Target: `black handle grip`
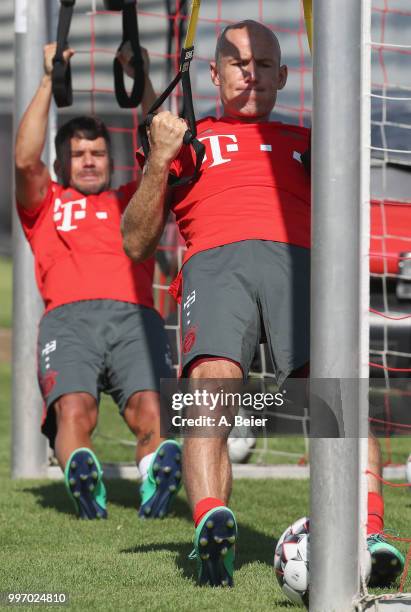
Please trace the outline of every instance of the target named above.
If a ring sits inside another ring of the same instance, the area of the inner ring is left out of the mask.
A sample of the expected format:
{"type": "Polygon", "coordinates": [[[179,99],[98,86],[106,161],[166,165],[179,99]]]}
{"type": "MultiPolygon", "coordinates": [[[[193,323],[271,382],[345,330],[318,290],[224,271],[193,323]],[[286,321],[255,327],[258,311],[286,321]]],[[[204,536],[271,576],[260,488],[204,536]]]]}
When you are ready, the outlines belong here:
{"type": "MultiPolygon", "coordinates": [[[[187,146],[192,146],[196,157],[195,168],[193,175],[185,177],[177,177],[170,173],[168,180],[168,184],[170,187],[174,187],[186,185],[197,180],[205,153],[205,147],[198,139],[193,136],[191,130],[187,129],[183,138],[183,144],[187,146]]],[[[153,113],[149,113],[146,117],[145,121],[139,126],[139,135],[145,158],[148,158],[150,151],[150,147],[147,130],[151,124],[155,116],[153,113]]]]}
{"type": "Polygon", "coordinates": [[[59,58],[55,57],[53,60],[52,83],[52,90],[54,99],[57,106],[59,108],[67,107],[72,105],[73,99],[71,69],[69,62],[65,62],[63,58],[59,58]]]}
{"type": "Polygon", "coordinates": [[[183,144],[188,145],[190,145],[194,139],[194,137],[190,129],[187,129],[184,135],[183,140],[183,144]]]}
{"type": "Polygon", "coordinates": [[[201,167],[205,153],[205,146],[195,137],[189,129],[187,129],[184,136],[183,141],[184,144],[193,148],[195,156],[195,166],[194,173],[189,176],[177,177],[171,174],[169,176],[168,183],[170,187],[184,186],[192,183],[196,181],[200,174],[201,167]]]}
{"type": "Polygon", "coordinates": [[[64,61],[64,51],[68,46],[68,37],[75,0],[61,0],[56,38],[57,42],[56,53],[53,59],[52,82],[52,91],[56,104],[59,108],[71,105],[73,100],[70,61],[64,61]]]}
{"type": "Polygon", "coordinates": [[[140,61],[134,61],[134,77],[133,86],[130,95],[127,93],[124,82],[124,74],[122,66],[119,60],[115,57],[113,62],[114,84],[115,93],[118,104],[122,108],[134,108],[138,106],[143,98],[145,86],[145,75],[142,57],[140,61]]]}
{"type": "Polygon", "coordinates": [[[132,64],[134,68],[134,75],[133,86],[130,95],[127,93],[124,82],[124,74],[122,66],[116,56],[113,63],[114,83],[115,94],[119,106],[123,108],[133,108],[138,106],[141,102],[144,94],[145,80],[144,63],[139,41],[139,36],[136,0],[124,0],[116,2],[112,0],[108,3],[113,10],[122,10],[122,40],[118,50],[120,51],[124,44],[129,42],[131,46],[133,55],[132,60],[132,64]]]}

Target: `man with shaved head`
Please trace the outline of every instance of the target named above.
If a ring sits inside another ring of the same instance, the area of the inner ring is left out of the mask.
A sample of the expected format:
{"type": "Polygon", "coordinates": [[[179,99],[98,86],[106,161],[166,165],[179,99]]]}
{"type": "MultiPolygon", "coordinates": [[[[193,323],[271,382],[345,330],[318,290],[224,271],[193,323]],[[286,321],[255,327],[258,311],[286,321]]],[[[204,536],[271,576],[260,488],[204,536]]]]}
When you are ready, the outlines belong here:
{"type": "MultiPolygon", "coordinates": [[[[168,112],[157,113],[150,127],[151,152],[145,163],[143,179],[125,211],[122,227],[124,248],[132,259],[140,262],[152,255],[160,239],[169,210],[173,211],[187,248],[182,268],[171,289],[181,304],[182,375],[195,385],[202,381],[229,379],[246,380],[258,343],[267,340],[278,385],[291,375],[307,375],[309,354],[310,204],[310,176],[304,164],[310,138],[308,128],[269,121],[278,93],[287,82],[287,66],[282,64],[279,41],[270,29],[251,19],[227,26],[217,41],[215,59],[210,64],[212,82],[219,90],[223,111],[221,119],[207,117],[198,122],[197,136],[206,149],[199,180],[167,191],[169,172],[179,177],[193,175],[194,161],[191,149],[182,145],[187,126],[184,120],[168,112]]],[[[227,506],[231,490],[231,468],[227,448],[228,427],[209,437],[191,436],[185,439],[183,455],[184,482],[193,513],[195,532],[193,557],[197,559],[200,584],[232,586],[237,525],[233,512],[227,506]]],[[[396,577],[404,564],[399,552],[378,535],[372,553],[377,574],[388,581],[396,577]]],[[[370,488],[368,532],[374,535],[382,531],[383,507],[380,486],[373,481],[370,488]]],[[[371,472],[382,470],[378,444],[371,440],[369,462],[371,472]]],[[[231,416],[227,409],[219,405],[219,414],[231,416]]]]}

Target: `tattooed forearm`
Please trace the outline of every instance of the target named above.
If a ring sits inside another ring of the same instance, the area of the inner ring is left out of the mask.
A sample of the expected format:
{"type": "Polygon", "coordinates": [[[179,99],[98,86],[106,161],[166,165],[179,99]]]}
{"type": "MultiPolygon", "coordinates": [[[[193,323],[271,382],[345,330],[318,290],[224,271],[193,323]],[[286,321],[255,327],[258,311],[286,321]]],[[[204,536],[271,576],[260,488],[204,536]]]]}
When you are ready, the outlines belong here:
{"type": "Polygon", "coordinates": [[[139,444],[142,444],[140,445],[145,446],[149,444],[151,440],[154,435],[154,431],[149,431],[141,437],[139,437],[139,444]]]}

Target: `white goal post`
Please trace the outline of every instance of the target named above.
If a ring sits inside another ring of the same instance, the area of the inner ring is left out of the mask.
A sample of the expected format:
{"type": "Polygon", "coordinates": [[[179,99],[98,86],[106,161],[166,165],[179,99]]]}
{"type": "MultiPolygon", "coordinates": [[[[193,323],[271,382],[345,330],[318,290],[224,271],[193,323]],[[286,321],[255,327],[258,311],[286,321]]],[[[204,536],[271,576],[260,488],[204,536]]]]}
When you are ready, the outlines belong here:
{"type": "Polygon", "coordinates": [[[368,413],[367,398],[357,380],[368,377],[368,311],[369,305],[368,236],[370,189],[369,171],[370,163],[370,38],[371,8],[369,0],[313,0],[314,33],[313,42],[313,168],[311,288],[311,377],[320,380],[317,393],[326,401],[330,399],[326,393],[322,396],[321,379],[341,379],[341,398],[345,435],[342,439],[310,438],[311,490],[310,505],[310,610],[317,612],[345,612],[351,609],[360,589],[361,551],[365,549],[364,494],[366,487],[365,467],[367,440],[360,437],[367,429],[368,413]]]}
{"type": "MultiPolygon", "coordinates": [[[[38,478],[47,475],[47,442],[38,429],[42,412],[42,400],[37,383],[37,361],[36,357],[37,325],[43,310],[43,305],[35,283],[33,258],[29,245],[24,236],[14,204],[13,207],[12,228],[13,234],[13,345],[12,370],[12,478],[38,478]]],[[[13,129],[14,134],[43,74],[43,63],[32,59],[42,57],[44,44],[49,41],[49,32],[55,11],[50,0],[32,2],[24,0],[15,0],[15,70],[14,77],[15,87],[13,129]]],[[[53,156],[49,137],[42,161],[49,165],[53,156]]],[[[56,111],[50,110],[49,134],[54,123],[53,116],[56,111]]]]}

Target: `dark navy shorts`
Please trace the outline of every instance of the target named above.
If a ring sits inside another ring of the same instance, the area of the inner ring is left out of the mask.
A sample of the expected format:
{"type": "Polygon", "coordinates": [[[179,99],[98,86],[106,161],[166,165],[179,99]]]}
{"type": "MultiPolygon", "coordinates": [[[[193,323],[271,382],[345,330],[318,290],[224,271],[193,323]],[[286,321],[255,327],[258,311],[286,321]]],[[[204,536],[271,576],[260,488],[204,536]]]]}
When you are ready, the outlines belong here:
{"type": "MultiPolygon", "coordinates": [[[[123,412],[130,395],[143,390],[159,391],[160,379],[173,377],[170,350],[162,318],[154,309],[130,303],[111,300],[91,300],[71,303],[54,309],[43,316],[39,327],[38,346],[38,379],[47,410],[62,395],[77,392],[87,392],[99,402],[101,392],[109,394],[123,412]]],[[[55,434],[55,410],[47,411],[42,430],[51,439],[55,434]]]]}
{"type": "Polygon", "coordinates": [[[196,360],[206,357],[221,357],[237,362],[241,367],[246,378],[259,343],[266,340],[269,348],[277,381],[280,385],[290,373],[306,364],[309,360],[310,250],[304,248],[277,242],[257,240],[246,240],[203,251],[193,256],[183,266],[183,293],[181,306],[182,338],[182,376],[186,375],[196,360]]]}

